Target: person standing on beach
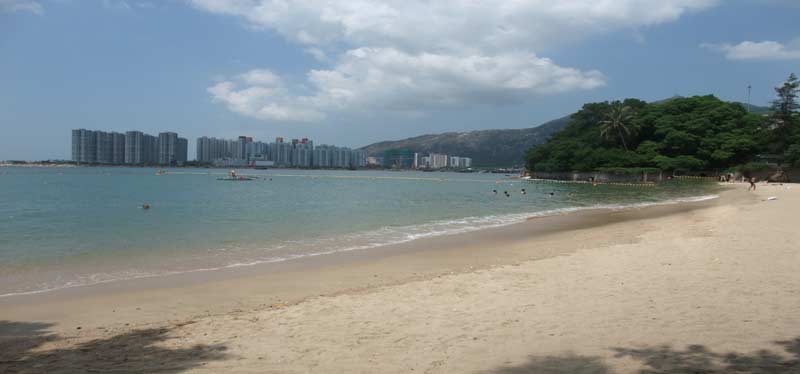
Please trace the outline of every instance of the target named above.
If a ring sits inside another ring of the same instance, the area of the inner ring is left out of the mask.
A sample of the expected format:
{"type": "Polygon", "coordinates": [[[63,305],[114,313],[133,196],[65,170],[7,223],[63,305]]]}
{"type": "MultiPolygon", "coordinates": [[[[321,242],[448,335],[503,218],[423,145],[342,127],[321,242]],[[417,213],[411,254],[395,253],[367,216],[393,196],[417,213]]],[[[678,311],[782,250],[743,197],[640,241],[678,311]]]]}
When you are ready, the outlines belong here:
{"type": "Polygon", "coordinates": [[[751,190],[754,191],[756,190],[756,179],[755,177],[751,177],[749,180],[750,185],[748,189],[749,192],[751,190]]]}

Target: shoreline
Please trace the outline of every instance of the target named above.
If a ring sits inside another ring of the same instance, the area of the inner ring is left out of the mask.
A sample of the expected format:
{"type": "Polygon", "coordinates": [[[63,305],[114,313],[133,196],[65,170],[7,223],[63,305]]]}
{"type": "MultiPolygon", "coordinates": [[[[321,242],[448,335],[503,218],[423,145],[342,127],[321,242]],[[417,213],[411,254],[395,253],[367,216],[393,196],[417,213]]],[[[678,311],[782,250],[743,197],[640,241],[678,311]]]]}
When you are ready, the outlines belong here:
{"type": "Polygon", "coordinates": [[[497,229],[416,241],[384,251],[369,251],[296,262],[292,268],[214,279],[200,285],[190,279],[156,283],[157,288],[113,286],[103,291],[24,300],[0,305],[0,371],[65,373],[78,372],[215,372],[488,373],[544,372],[635,373],[645,370],[667,372],[790,371],[800,367],[796,352],[800,349],[798,250],[795,212],[800,208],[800,192],[791,186],[769,185],[749,193],[744,184],[735,184],[711,201],[615,211],[593,211],[534,219],[497,229]]]}
{"type": "MultiPolygon", "coordinates": [[[[180,270],[134,276],[126,278],[112,279],[82,284],[68,285],[36,290],[12,292],[0,295],[0,302],[5,298],[11,298],[53,293],[75,288],[92,287],[102,287],[102,285],[120,282],[135,282],[146,279],[175,277],[185,276],[189,274],[198,273],[197,278],[202,277],[202,273],[222,271],[233,272],[240,268],[256,267],[268,265],[278,266],[282,263],[302,260],[310,257],[327,256],[335,256],[342,253],[375,250],[381,251],[386,247],[391,247],[437,237],[445,237],[489,230],[495,230],[505,227],[521,224],[527,221],[545,219],[550,217],[568,215],[579,215],[583,213],[596,211],[601,212],[612,212],[663,206],[698,203],[719,198],[717,194],[684,197],[661,201],[646,202],[616,205],[604,205],[564,208],[526,213],[511,213],[498,216],[497,221],[481,226],[469,226],[428,233],[421,237],[408,238],[382,243],[332,249],[321,248],[317,251],[280,258],[250,261],[193,269],[180,270]]],[[[490,217],[464,217],[456,220],[476,219],[480,220],[490,217]]]]}
{"type": "MultiPolygon", "coordinates": [[[[520,245],[559,239],[549,237],[568,236],[570,231],[588,229],[620,222],[650,219],[721,204],[731,198],[725,190],[718,194],[618,207],[588,207],[554,213],[548,211],[529,214],[522,221],[456,233],[449,233],[368,248],[323,253],[280,261],[238,266],[193,270],[176,273],[141,277],[0,296],[0,319],[14,319],[25,316],[72,325],[87,324],[72,316],[50,311],[79,309],[82,315],[97,314],[94,304],[113,304],[118,309],[134,308],[151,310],[170,309],[172,293],[184,292],[183,309],[170,317],[176,319],[209,312],[224,313],[228,310],[216,306],[235,303],[249,307],[294,304],[311,297],[357,291],[429,278],[442,275],[547,258],[571,253],[577,249],[564,248],[553,251],[522,251],[520,245]],[[284,285],[311,272],[321,272],[324,278],[334,279],[354,270],[378,273],[372,277],[349,277],[331,287],[322,287],[312,282],[284,289],[254,285],[268,283],[284,285]],[[202,295],[207,287],[226,294],[225,288],[230,286],[249,290],[233,292],[212,302],[206,302],[202,295]],[[390,270],[392,261],[401,261],[407,268],[399,272],[390,270]],[[480,252],[495,247],[510,247],[510,250],[495,251],[490,255],[480,252]],[[258,301],[241,302],[256,293],[258,301]]],[[[154,313],[138,322],[158,323],[160,313],[154,313]]]]}

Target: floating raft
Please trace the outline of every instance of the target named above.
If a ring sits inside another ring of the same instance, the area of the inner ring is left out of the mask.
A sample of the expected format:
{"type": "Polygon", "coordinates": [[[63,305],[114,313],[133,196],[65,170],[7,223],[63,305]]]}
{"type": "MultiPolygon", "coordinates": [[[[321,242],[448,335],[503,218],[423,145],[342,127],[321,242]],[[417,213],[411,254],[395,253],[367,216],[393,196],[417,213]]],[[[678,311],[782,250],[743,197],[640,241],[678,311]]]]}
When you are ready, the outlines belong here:
{"type": "Polygon", "coordinates": [[[251,181],[259,179],[257,177],[245,176],[238,176],[236,177],[225,177],[217,178],[217,180],[222,181],[251,181]]]}

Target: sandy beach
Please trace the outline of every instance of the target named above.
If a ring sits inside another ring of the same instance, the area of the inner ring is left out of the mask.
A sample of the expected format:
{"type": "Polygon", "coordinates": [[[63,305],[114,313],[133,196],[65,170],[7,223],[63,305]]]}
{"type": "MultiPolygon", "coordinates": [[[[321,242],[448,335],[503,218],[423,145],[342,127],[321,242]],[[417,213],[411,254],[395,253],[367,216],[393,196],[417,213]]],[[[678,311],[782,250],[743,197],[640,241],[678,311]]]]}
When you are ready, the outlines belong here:
{"type": "Polygon", "coordinates": [[[521,224],[477,232],[420,240],[378,250],[322,256],[288,264],[113,283],[0,299],[0,373],[158,372],[163,373],[597,373],[800,373],[800,233],[796,216],[800,206],[800,186],[760,184],[753,194],[742,184],[734,184],[712,201],[618,211],[593,211],[531,220],[521,224]]]}

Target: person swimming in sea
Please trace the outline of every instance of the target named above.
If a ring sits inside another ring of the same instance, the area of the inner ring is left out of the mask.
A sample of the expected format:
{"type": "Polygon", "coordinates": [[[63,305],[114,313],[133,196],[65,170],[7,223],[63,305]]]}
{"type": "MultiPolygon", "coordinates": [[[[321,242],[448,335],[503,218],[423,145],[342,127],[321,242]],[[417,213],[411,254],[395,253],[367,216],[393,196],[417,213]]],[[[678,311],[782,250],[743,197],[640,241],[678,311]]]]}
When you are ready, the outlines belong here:
{"type": "Polygon", "coordinates": [[[143,203],[142,205],[142,209],[146,210],[150,209],[150,204],[148,203],[143,203]]]}
{"type": "Polygon", "coordinates": [[[550,196],[552,197],[556,194],[554,192],[550,192],[549,195],[550,196]]]}
{"type": "Polygon", "coordinates": [[[495,195],[499,194],[497,193],[499,192],[495,189],[492,190],[495,195]]]}
{"type": "Polygon", "coordinates": [[[524,195],[526,194],[526,189],[522,188],[524,189],[521,189],[521,194],[524,195]]]}

